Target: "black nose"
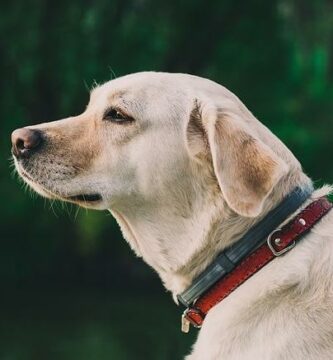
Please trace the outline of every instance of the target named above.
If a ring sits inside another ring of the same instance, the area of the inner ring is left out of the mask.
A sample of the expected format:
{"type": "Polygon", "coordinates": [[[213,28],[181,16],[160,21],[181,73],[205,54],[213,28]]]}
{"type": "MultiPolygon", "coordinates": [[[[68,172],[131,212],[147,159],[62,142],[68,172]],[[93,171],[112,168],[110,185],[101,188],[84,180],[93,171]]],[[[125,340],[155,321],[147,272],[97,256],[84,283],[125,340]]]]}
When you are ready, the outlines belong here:
{"type": "Polygon", "coordinates": [[[36,150],[42,142],[42,138],[40,130],[35,130],[27,128],[21,128],[14,130],[11,136],[12,144],[12,152],[17,158],[26,157],[30,155],[32,150],[36,150]]]}

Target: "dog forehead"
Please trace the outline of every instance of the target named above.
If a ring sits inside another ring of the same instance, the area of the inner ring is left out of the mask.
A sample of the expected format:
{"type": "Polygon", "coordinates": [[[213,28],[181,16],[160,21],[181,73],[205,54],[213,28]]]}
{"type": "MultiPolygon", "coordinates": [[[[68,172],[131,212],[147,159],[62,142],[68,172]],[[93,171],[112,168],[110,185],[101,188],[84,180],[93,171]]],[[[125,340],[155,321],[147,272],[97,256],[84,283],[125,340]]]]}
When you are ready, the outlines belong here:
{"type": "Polygon", "coordinates": [[[151,72],[141,72],[124,76],[113,80],[105,84],[106,89],[125,89],[136,92],[137,96],[147,97],[150,99],[159,97],[164,97],[165,100],[169,102],[174,99],[183,97],[191,100],[191,103],[194,98],[207,97],[220,100],[223,99],[228,99],[235,103],[239,103],[239,99],[229,90],[222,85],[209,79],[189,74],[181,73],[151,72]]]}
{"type": "Polygon", "coordinates": [[[127,75],[111,80],[93,89],[91,93],[91,97],[95,98],[100,96],[113,97],[127,93],[132,93],[139,97],[170,93],[177,89],[184,87],[184,76],[186,79],[186,74],[175,74],[152,72],[141,72],[127,75]]]}

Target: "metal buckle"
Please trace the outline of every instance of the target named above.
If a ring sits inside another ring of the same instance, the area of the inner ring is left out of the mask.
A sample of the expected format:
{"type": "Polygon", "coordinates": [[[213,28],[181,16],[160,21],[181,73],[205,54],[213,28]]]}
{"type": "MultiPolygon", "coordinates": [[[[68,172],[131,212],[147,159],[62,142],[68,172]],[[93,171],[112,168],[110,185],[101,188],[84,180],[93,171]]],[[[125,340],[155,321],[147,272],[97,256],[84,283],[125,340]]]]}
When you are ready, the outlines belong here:
{"type": "MultiPolygon", "coordinates": [[[[296,244],[295,240],[289,244],[289,245],[282,249],[280,251],[275,249],[272,243],[272,236],[282,230],[279,228],[270,233],[267,239],[267,244],[269,248],[276,257],[277,257],[287,252],[293,248],[294,248],[296,244]]],[[[281,239],[277,238],[273,241],[278,245],[278,241],[276,241],[281,239]]]]}

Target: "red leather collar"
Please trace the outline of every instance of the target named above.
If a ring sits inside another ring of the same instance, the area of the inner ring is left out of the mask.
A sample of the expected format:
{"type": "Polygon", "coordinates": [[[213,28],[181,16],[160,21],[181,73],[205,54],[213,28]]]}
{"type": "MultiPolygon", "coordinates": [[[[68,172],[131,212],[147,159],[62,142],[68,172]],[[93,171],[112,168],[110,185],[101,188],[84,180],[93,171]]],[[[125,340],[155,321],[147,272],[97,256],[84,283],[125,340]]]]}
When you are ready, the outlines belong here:
{"type": "Polygon", "coordinates": [[[276,257],[281,255],[293,248],[296,244],[333,206],[331,202],[325,197],[321,197],[313,202],[304,209],[286,225],[281,228],[275,230],[268,236],[267,241],[243,260],[228,274],[219,280],[207,291],[199,298],[195,302],[193,306],[186,309],[182,317],[182,331],[188,332],[190,323],[196,327],[201,327],[205,317],[209,310],[229,295],[234,290],[264,266],[276,257]]]}

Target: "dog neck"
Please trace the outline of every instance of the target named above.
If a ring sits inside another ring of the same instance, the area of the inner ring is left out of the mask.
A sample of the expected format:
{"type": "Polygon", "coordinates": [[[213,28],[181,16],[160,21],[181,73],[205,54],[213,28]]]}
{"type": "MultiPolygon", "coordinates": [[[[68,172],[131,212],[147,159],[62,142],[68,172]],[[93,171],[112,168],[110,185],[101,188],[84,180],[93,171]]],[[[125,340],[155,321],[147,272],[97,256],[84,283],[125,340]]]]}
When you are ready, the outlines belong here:
{"type": "Polygon", "coordinates": [[[125,206],[110,210],[122,229],[124,236],[138,256],[142,257],[145,261],[157,271],[167,289],[171,291],[174,297],[188,287],[191,283],[213,260],[219,253],[242,237],[248,230],[258,222],[288,194],[295,186],[302,187],[309,186],[311,180],[302,173],[298,172],[281,180],[281,186],[277,186],[267,199],[262,213],[257,218],[249,218],[238,215],[229,208],[221,196],[217,197],[210,191],[204,191],[205,197],[191,197],[196,200],[192,202],[186,212],[183,206],[177,206],[176,200],[171,196],[168,203],[155,201],[149,204],[138,201],[131,202],[130,206],[125,206]]]}

